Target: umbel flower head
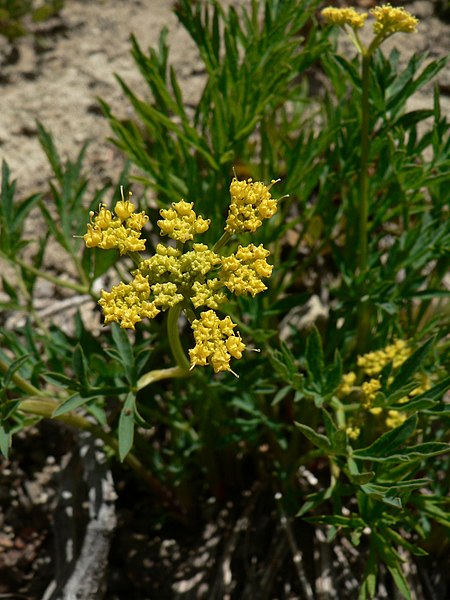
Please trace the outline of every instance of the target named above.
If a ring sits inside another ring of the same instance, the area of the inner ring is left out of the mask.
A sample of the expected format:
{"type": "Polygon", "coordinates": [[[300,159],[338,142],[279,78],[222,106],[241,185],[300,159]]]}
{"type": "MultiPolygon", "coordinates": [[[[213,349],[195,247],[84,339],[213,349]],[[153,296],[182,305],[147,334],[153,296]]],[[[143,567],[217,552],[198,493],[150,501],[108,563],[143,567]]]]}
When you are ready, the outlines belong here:
{"type": "MultiPolygon", "coordinates": [[[[363,426],[367,413],[383,418],[385,425],[389,428],[395,428],[402,424],[407,418],[407,411],[387,410],[381,406],[376,405],[381,388],[381,383],[379,376],[382,370],[391,362],[394,372],[412,355],[412,349],[406,340],[397,340],[383,348],[357,357],[357,364],[362,372],[362,376],[370,378],[357,385],[358,376],[355,372],[343,374],[337,395],[343,401],[352,394],[352,401],[359,396],[361,410],[358,418],[352,418],[346,430],[349,439],[357,439],[363,426]]],[[[431,387],[431,381],[427,375],[418,375],[417,380],[417,386],[404,397],[396,401],[401,404],[406,404],[414,397],[424,392],[431,387]]],[[[387,380],[388,385],[392,382],[393,377],[387,380]]]]}
{"type": "Polygon", "coordinates": [[[339,26],[345,30],[354,44],[361,53],[370,54],[386,39],[395,33],[399,32],[408,33],[416,33],[419,20],[403,8],[394,8],[388,3],[371,9],[369,13],[356,11],[354,8],[342,8],[328,7],[322,10],[321,14],[328,23],[339,26]],[[373,29],[375,36],[372,42],[368,48],[364,46],[357,31],[364,26],[365,22],[369,15],[374,18],[373,29]]]}
{"type": "Polygon", "coordinates": [[[148,220],[148,216],[144,212],[136,213],[134,204],[130,201],[125,201],[122,194],[122,200],[117,203],[114,209],[114,214],[106,208],[104,204],[100,205],[99,213],[95,216],[93,211],[90,212],[90,222],[87,226],[88,231],[83,237],[88,248],[98,247],[102,249],[110,249],[117,248],[122,255],[128,252],[139,252],[145,250],[145,240],[140,239],[141,231],[148,220]]]}
{"type": "Polygon", "coordinates": [[[211,364],[215,372],[230,370],[230,358],[241,358],[245,346],[230,317],[220,318],[215,311],[228,300],[227,293],[254,296],[267,288],[261,279],[271,277],[272,267],[267,261],[270,252],[261,245],[239,245],[234,253],[218,253],[234,233],[254,231],[277,211],[277,201],[272,199],[269,188],[260,182],[240,181],[234,178],[230,187],[231,200],[229,212],[223,236],[212,248],[193,239],[208,230],[210,221],[195,213],[192,203],[181,200],[160,211],[161,218],[157,223],[162,236],[167,236],[176,242],[176,246],[157,244],[154,256],[136,260],[136,253],[145,250],[145,240],[140,239],[141,229],[149,219],[144,212],[136,213],[132,202],[123,200],[117,203],[112,213],[102,204],[97,215],[91,213],[87,233],[83,236],[87,247],[106,249],[117,248],[121,254],[130,253],[137,264],[131,274],[133,278],[129,283],[121,282],[110,291],[103,290],[99,302],[105,317],[105,323],[116,322],[123,328],[135,329],[135,325],[145,318],[153,318],[161,312],[177,308],[185,312],[193,331],[196,346],[189,351],[191,366],[211,364]]]}

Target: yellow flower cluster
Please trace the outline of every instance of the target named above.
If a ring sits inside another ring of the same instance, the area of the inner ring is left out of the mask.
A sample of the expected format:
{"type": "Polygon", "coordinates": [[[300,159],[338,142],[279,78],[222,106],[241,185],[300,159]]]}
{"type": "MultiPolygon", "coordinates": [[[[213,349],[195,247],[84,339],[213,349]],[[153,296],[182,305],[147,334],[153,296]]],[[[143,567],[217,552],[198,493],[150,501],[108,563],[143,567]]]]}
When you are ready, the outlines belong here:
{"type": "Polygon", "coordinates": [[[329,23],[343,27],[347,25],[354,29],[362,28],[368,16],[368,13],[359,13],[353,8],[342,8],[328,7],[323,9],[321,14],[325,19],[329,23]]]}
{"type": "MultiPolygon", "coordinates": [[[[412,350],[404,340],[398,340],[381,350],[368,353],[357,358],[357,365],[362,368],[365,375],[372,377],[360,385],[356,385],[357,377],[353,371],[343,375],[337,392],[338,398],[344,398],[352,392],[361,391],[361,407],[364,411],[368,411],[374,415],[382,415],[384,408],[377,406],[372,406],[381,387],[380,381],[376,377],[388,363],[392,363],[394,369],[398,369],[411,354],[412,350]]],[[[413,398],[431,388],[432,383],[428,375],[422,374],[417,376],[418,384],[408,395],[398,400],[399,404],[407,403],[413,398]]],[[[384,422],[388,428],[395,428],[402,424],[407,418],[407,411],[389,410],[384,422]]],[[[349,439],[357,439],[361,429],[357,426],[364,417],[361,413],[356,420],[352,418],[346,430],[349,439]]],[[[387,382],[389,386],[394,378],[390,377],[387,382]]]]}
{"type": "Polygon", "coordinates": [[[267,289],[261,278],[271,276],[273,267],[267,263],[266,259],[270,252],[261,245],[257,247],[252,244],[245,247],[239,246],[237,252],[231,256],[222,258],[222,269],[220,275],[224,285],[234,294],[239,295],[250,293],[253,297],[257,294],[267,289]]]}
{"type": "Polygon", "coordinates": [[[201,312],[200,319],[193,320],[192,327],[196,344],[194,348],[189,350],[192,368],[193,366],[211,364],[215,372],[230,370],[229,364],[231,357],[240,359],[245,348],[245,344],[243,343],[239,334],[235,335],[233,330],[236,326],[228,316],[221,320],[213,310],[201,312]]]}
{"type": "Polygon", "coordinates": [[[407,416],[406,412],[400,412],[396,410],[388,410],[388,416],[385,420],[386,426],[393,429],[399,426],[406,420],[407,416]]]}
{"type": "MultiPolygon", "coordinates": [[[[261,279],[271,275],[273,267],[266,262],[269,252],[261,245],[239,246],[235,253],[224,256],[202,243],[194,243],[186,249],[181,246],[209,228],[210,221],[196,215],[192,204],[182,200],[160,211],[162,219],[157,222],[161,232],[177,242],[176,247],[158,244],[154,255],[140,261],[132,274],[134,278],[129,284],[121,283],[110,291],[103,291],[99,303],[103,309],[106,323],[117,322],[123,328],[134,329],[136,323],[145,318],[153,318],[160,312],[180,304],[190,317],[196,345],[190,352],[191,366],[211,364],[215,372],[230,370],[230,358],[240,358],[245,347],[239,334],[232,331],[236,326],[228,316],[221,320],[215,312],[227,299],[224,288],[237,295],[248,294],[254,296],[267,288],[261,279]],[[193,317],[196,309],[200,309],[199,319],[193,317]]],[[[143,213],[136,214],[134,204],[123,200],[114,207],[114,214],[103,205],[95,219],[93,213],[84,238],[87,247],[118,248],[121,253],[145,250],[144,240],[140,240],[140,231],[149,218],[143,213]]],[[[261,182],[239,181],[235,177],[230,186],[231,199],[230,208],[224,235],[215,247],[220,249],[234,232],[253,231],[276,212],[276,200],[272,199],[268,187],[261,182]]]]}
{"type": "Polygon", "coordinates": [[[350,371],[349,373],[342,375],[341,383],[338,390],[338,397],[344,397],[349,395],[353,389],[355,385],[356,379],[356,373],[350,371]]]}
{"type": "Polygon", "coordinates": [[[139,252],[145,250],[145,240],[140,239],[141,231],[148,220],[148,216],[143,212],[135,213],[135,207],[132,202],[122,200],[117,203],[114,210],[115,216],[102,204],[97,215],[92,210],[90,213],[90,222],[87,226],[87,232],[83,237],[87,248],[98,247],[102,249],[110,249],[117,248],[122,255],[128,252],[139,252]]]}
{"type": "Polygon", "coordinates": [[[359,438],[361,431],[362,430],[358,427],[353,425],[346,428],[346,430],[347,436],[351,439],[355,440],[359,438]]]}
{"type": "MultiPolygon", "coordinates": [[[[419,20],[403,8],[393,8],[388,2],[387,4],[371,9],[370,15],[374,17],[375,21],[373,25],[373,30],[376,37],[375,45],[378,45],[382,41],[391,35],[397,32],[410,33],[416,33],[419,20]]],[[[326,7],[321,13],[325,20],[330,23],[344,28],[348,26],[355,32],[364,26],[365,22],[368,17],[369,13],[359,13],[353,8],[342,8],[326,7]]],[[[356,34],[358,48],[360,43],[357,32],[356,34]]]]}
{"type": "Polygon", "coordinates": [[[150,292],[150,286],[147,278],[138,273],[129,285],[122,282],[117,286],[113,287],[110,292],[103,290],[99,304],[103,309],[106,324],[113,322],[120,323],[121,328],[126,328],[135,329],[135,324],[145,318],[154,318],[160,311],[156,306],[155,302],[149,302],[150,292]]]}
{"type": "Polygon", "coordinates": [[[371,376],[379,374],[388,363],[392,362],[394,370],[395,369],[402,365],[411,353],[411,349],[405,340],[396,340],[393,344],[389,345],[383,349],[365,354],[357,357],[357,365],[364,370],[367,375],[371,376]]]}
{"type": "Polygon", "coordinates": [[[384,38],[396,32],[415,33],[419,22],[417,18],[412,15],[403,8],[394,8],[389,3],[370,10],[371,15],[375,18],[375,22],[373,26],[374,33],[383,37],[384,38]]]}
{"type": "Polygon", "coordinates": [[[166,210],[162,209],[160,213],[163,218],[157,222],[162,235],[167,235],[174,240],[183,243],[193,239],[196,234],[204,233],[209,228],[210,220],[196,215],[193,209],[193,203],[188,203],[183,200],[172,204],[172,208],[166,210]]]}
{"type": "Polygon", "coordinates": [[[364,395],[364,398],[362,402],[362,406],[367,409],[370,409],[372,404],[376,397],[376,393],[380,390],[381,386],[379,379],[371,379],[367,382],[362,383],[361,388],[364,395]]]}
{"type": "Polygon", "coordinates": [[[230,234],[248,231],[253,232],[262,225],[262,220],[271,218],[277,212],[277,201],[271,197],[270,188],[276,181],[272,180],[271,185],[267,186],[260,182],[252,182],[252,179],[244,180],[240,181],[234,178],[230,186],[231,201],[225,229],[230,234]]]}

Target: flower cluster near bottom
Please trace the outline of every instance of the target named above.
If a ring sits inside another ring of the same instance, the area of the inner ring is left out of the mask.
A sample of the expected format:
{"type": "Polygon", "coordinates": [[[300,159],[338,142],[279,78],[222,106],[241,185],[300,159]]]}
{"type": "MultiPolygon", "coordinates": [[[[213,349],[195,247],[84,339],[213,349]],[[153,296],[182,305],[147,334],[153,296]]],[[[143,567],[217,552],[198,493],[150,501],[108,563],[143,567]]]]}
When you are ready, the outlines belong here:
{"type": "MultiPolygon", "coordinates": [[[[356,417],[352,418],[346,430],[349,439],[357,439],[360,435],[362,426],[368,412],[375,416],[384,418],[385,425],[389,428],[395,428],[402,424],[407,418],[407,411],[389,410],[385,411],[382,406],[377,405],[381,387],[381,383],[378,377],[385,366],[391,363],[394,371],[400,367],[409,357],[412,353],[412,349],[405,340],[395,340],[393,343],[380,350],[374,351],[358,357],[357,364],[365,377],[370,379],[357,385],[358,375],[352,371],[343,375],[338,392],[338,396],[343,399],[348,398],[354,394],[359,400],[361,409],[356,417]]],[[[406,396],[396,402],[406,404],[414,397],[424,392],[432,386],[427,375],[422,375],[417,381],[417,386],[406,396]]],[[[387,380],[388,386],[393,380],[393,375],[387,380]]]]}
{"type": "MultiPolygon", "coordinates": [[[[220,319],[215,311],[228,300],[227,291],[237,296],[250,294],[254,296],[267,288],[261,279],[271,277],[272,267],[267,261],[269,251],[261,245],[239,245],[234,253],[222,254],[221,251],[234,234],[246,231],[254,232],[267,219],[273,216],[277,209],[277,201],[271,198],[270,189],[274,182],[269,186],[251,180],[241,181],[233,179],[230,188],[231,200],[224,234],[212,248],[202,243],[190,243],[194,237],[207,231],[210,221],[195,213],[192,204],[182,200],[160,211],[161,219],[158,224],[162,235],[166,235],[176,242],[176,246],[158,244],[154,255],[149,258],[140,257],[136,268],[131,272],[133,279],[128,283],[121,282],[110,291],[103,290],[99,301],[104,313],[105,323],[116,322],[123,328],[135,329],[135,324],[146,318],[153,318],[161,312],[179,305],[190,322],[196,344],[189,352],[191,367],[210,364],[216,372],[231,370],[230,358],[240,359],[245,346],[230,317],[220,319]]],[[[114,214],[102,204],[96,217],[92,212],[84,239],[87,247],[116,248],[122,254],[145,251],[145,240],[141,239],[141,229],[148,220],[144,212],[136,213],[134,203],[121,199],[114,208],[114,214]]]]}

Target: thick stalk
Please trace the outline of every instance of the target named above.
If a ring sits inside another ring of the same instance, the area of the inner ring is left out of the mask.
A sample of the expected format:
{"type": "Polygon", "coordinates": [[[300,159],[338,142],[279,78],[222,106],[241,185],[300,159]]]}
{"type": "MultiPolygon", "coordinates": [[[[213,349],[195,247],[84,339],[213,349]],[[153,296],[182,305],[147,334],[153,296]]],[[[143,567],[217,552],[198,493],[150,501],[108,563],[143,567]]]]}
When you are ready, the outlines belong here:
{"type": "MultiPolygon", "coordinates": [[[[43,418],[55,418],[72,427],[86,431],[103,440],[118,456],[119,454],[118,442],[116,438],[79,414],[71,413],[53,417],[53,413],[60,403],[50,398],[44,393],[16,373],[14,373],[11,378],[18,388],[30,396],[26,399],[22,400],[19,406],[19,410],[24,413],[43,418]]],[[[169,489],[160,483],[145,467],[134,454],[130,452],[123,461],[137,474],[139,478],[146,482],[155,494],[164,499],[174,510],[174,516],[184,521],[184,517],[179,513],[183,512],[174,499],[169,489]]],[[[6,373],[10,367],[0,359],[0,371],[6,373]]]]}
{"type": "MultiPolygon", "coordinates": [[[[35,398],[31,397],[22,401],[19,407],[21,412],[35,416],[46,418],[54,418],[62,422],[71,427],[89,432],[95,437],[101,439],[118,455],[119,451],[117,439],[109,433],[105,431],[79,414],[69,413],[53,417],[54,410],[60,405],[57,401],[39,396],[35,398]]],[[[134,454],[130,452],[125,458],[124,461],[140,478],[147,483],[154,493],[174,507],[175,505],[171,492],[156,479],[144,466],[134,454]]],[[[179,512],[180,508],[176,506],[176,511],[179,512]]]]}
{"type": "Polygon", "coordinates": [[[171,350],[177,364],[179,368],[187,372],[189,372],[190,364],[184,352],[181,342],[178,327],[178,320],[181,310],[181,305],[177,304],[169,309],[167,320],[167,326],[168,338],[171,350]]]}
{"type": "MultiPolygon", "coordinates": [[[[369,147],[369,90],[370,64],[371,56],[369,52],[364,52],[362,56],[362,101],[361,108],[362,112],[361,121],[361,147],[360,180],[358,215],[358,274],[361,279],[367,275],[368,267],[368,224],[369,202],[369,176],[368,169],[369,147]]],[[[357,317],[357,349],[361,354],[365,349],[370,327],[370,312],[368,300],[365,296],[361,296],[359,303],[357,317]]]]}

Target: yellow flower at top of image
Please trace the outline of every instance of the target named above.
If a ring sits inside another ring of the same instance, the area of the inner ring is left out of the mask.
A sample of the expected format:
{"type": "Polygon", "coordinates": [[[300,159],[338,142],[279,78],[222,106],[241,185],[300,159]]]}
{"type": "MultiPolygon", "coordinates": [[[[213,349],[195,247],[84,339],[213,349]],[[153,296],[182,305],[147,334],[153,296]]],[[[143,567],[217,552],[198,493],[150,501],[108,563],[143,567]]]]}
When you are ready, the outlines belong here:
{"type": "Polygon", "coordinates": [[[176,203],[172,203],[172,207],[168,209],[163,209],[159,212],[163,218],[157,222],[162,235],[167,235],[174,240],[183,243],[193,239],[195,235],[206,232],[209,227],[210,220],[197,215],[193,209],[193,202],[189,203],[182,200],[176,203]]]}
{"type": "Polygon", "coordinates": [[[113,213],[105,207],[107,205],[101,204],[97,216],[92,210],[90,213],[90,222],[87,226],[87,232],[83,237],[87,248],[97,247],[103,249],[110,249],[117,248],[121,254],[125,254],[129,252],[139,252],[145,250],[145,240],[140,238],[142,228],[148,222],[148,217],[144,212],[136,213],[134,204],[130,201],[121,201],[117,202],[113,213]]]}
{"type": "Polygon", "coordinates": [[[388,3],[384,5],[376,7],[370,10],[370,14],[375,18],[375,22],[373,26],[374,33],[383,37],[386,37],[396,32],[413,33],[417,32],[417,28],[419,20],[403,8],[394,8],[388,3]]]}
{"type": "Polygon", "coordinates": [[[336,25],[343,27],[346,25],[354,29],[362,28],[368,16],[368,13],[359,13],[353,8],[342,8],[328,7],[323,9],[321,13],[325,20],[330,23],[336,25]]]}
{"type": "Polygon", "coordinates": [[[240,181],[234,177],[230,186],[231,201],[225,229],[230,234],[242,232],[246,231],[253,232],[262,225],[262,220],[271,218],[277,212],[277,200],[271,198],[270,189],[277,180],[272,180],[270,187],[261,182],[254,182],[250,179],[240,181]]]}

